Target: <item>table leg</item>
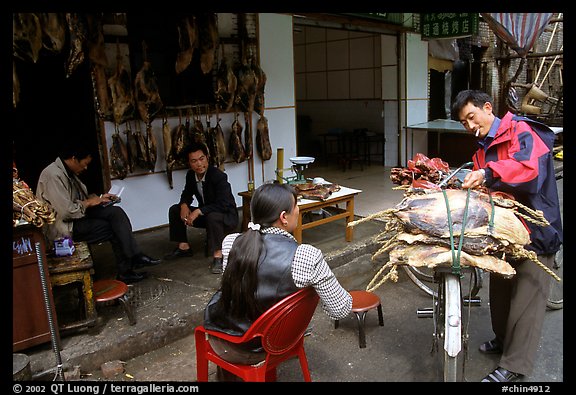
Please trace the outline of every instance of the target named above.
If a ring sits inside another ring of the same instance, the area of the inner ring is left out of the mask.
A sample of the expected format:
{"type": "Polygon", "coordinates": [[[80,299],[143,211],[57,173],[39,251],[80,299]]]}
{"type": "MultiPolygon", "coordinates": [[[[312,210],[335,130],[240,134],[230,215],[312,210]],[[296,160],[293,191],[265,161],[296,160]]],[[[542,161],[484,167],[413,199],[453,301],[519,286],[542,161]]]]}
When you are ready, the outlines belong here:
{"type": "Polygon", "coordinates": [[[303,214],[304,213],[300,212],[298,218],[298,222],[296,228],[293,233],[293,235],[299,244],[303,243],[302,242],[302,220],[303,214]]]}
{"type": "Polygon", "coordinates": [[[348,227],[348,223],[354,221],[354,197],[352,197],[352,198],[346,201],[346,211],[348,214],[346,217],[346,234],[345,239],[349,242],[353,240],[353,227],[348,227]]]}

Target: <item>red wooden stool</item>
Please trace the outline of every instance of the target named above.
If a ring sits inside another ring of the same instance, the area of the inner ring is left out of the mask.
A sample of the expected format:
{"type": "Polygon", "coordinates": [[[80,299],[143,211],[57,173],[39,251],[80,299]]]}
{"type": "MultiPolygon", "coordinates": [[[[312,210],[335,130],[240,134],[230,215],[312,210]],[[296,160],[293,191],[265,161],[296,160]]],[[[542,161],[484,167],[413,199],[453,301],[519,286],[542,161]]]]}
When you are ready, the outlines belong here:
{"type": "Polygon", "coordinates": [[[96,303],[100,303],[115,300],[119,300],[121,303],[128,317],[130,325],[134,325],[136,321],[132,307],[130,304],[127,293],[128,287],[124,282],[113,279],[104,279],[93,282],[94,298],[96,303]]]}
{"type": "MultiPolygon", "coordinates": [[[[349,292],[353,298],[352,307],[352,312],[355,313],[357,319],[359,332],[359,348],[366,348],[365,329],[365,318],[367,311],[376,308],[378,312],[379,325],[384,326],[383,316],[380,298],[375,294],[368,291],[356,290],[349,292]]],[[[339,320],[335,320],[335,329],[337,329],[339,324],[339,320]]]]}

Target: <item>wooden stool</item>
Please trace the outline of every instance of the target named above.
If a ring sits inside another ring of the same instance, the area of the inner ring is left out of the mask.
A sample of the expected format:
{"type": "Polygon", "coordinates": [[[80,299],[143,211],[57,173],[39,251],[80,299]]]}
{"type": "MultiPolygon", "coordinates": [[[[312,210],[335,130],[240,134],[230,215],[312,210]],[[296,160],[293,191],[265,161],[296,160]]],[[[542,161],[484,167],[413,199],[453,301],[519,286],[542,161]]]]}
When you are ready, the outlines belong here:
{"type": "Polygon", "coordinates": [[[74,283],[78,283],[82,286],[81,301],[84,307],[85,319],[68,324],[60,324],[59,329],[63,331],[65,330],[76,329],[95,325],[97,318],[93,294],[93,284],[92,280],[93,268],[93,263],[87,243],[83,242],[74,243],[76,248],[72,256],[58,257],[48,257],[47,260],[51,286],[52,288],[74,283]]]}
{"type": "MultiPolygon", "coordinates": [[[[380,298],[375,294],[371,292],[359,290],[349,292],[353,298],[352,307],[352,312],[355,313],[357,319],[359,332],[359,348],[366,348],[365,329],[365,318],[367,311],[372,309],[377,308],[380,327],[384,325],[383,316],[380,298]]],[[[339,324],[339,320],[335,320],[335,329],[337,329],[339,324]]]]}
{"type": "Polygon", "coordinates": [[[130,325],[134,325],[136,321],[132,307],[131,307],[127,293],[128,287],[124,282],[112,279],[102,279],[94,282],[93,286],[94,290],[94,296],[96,303],[100,303],[115,300],[119,300],[121,303],[128,317],[130,325]]]}

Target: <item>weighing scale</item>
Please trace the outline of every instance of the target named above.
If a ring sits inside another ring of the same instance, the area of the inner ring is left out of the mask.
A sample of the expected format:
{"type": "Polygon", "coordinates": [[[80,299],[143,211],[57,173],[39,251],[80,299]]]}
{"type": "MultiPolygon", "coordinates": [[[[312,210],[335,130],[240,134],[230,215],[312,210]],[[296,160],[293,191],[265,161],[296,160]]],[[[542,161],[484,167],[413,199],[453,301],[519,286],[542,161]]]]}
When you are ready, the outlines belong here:
{"type": "Polygon", "coordinates": [[[276,169],[275,171],[277,176],[281,177],[284,180],[289,184],[303,184],[308,182],[304,176],[303,172],[310,164],[314,162],[315,158],[314,157],[300,156],[295,157],[291,157],[290,160],[292,163],[292,167],[285,169],[276,169]],[[296,175],[289,177],[284,177],[283,175],[284,171],[292,171],[296,175]]]}

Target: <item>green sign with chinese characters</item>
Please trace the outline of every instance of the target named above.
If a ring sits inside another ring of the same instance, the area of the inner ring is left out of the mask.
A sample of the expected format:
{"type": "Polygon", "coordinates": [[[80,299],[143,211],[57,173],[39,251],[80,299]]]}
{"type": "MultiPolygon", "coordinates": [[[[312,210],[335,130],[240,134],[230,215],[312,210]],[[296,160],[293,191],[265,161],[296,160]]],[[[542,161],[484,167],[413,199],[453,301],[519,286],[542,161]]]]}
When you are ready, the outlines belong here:
{"type": "Polygon", "coordinates": [[[479,13],[422,13],[420,20],[422,38],[427,39],[456,38],[469,36],[478,33],[479,13]]]}

